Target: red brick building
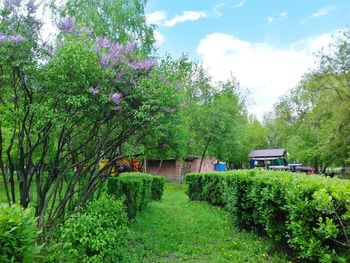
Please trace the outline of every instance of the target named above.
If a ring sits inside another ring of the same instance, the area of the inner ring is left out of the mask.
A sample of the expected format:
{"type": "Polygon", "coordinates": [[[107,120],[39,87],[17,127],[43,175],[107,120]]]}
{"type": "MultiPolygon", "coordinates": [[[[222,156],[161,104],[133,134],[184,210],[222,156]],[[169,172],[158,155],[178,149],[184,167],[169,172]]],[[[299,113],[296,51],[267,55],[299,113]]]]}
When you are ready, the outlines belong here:
{"type": "MultiPolygon", "coordinates": [[[[201,160],[201,158],[193,157],[189,157],[182,161],[174,158],[173,159],[157,160],[147,160],[145,169],[148,173],[156,175],[160,175],[164,176],[168,179],[174,181],[182,181],[186,173],[194,172],[198,172],[201,160]]],[[[214,166],[217,161],[216,159],[205,158],[202,165],[201,172],[214,172],[214,166]]]]}

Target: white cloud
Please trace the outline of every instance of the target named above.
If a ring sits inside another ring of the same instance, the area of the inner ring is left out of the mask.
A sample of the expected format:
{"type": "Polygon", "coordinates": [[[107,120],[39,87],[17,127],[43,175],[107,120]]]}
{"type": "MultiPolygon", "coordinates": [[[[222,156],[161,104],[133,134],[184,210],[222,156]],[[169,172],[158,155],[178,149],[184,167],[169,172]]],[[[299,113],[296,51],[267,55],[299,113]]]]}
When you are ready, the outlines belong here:
{"type": "Polygon", "coordinates": [[[267,20],[268,24],[271,24],[276,21],[280,21],[286,18],[287,18],[288,14],[288,12],[283,12],[281,13],[277,16],[276,17],[272,16],[267,16],[266,18],[266,22],[267,20]]]}
{"type": "Polygon", "coordinates": [[[246,2],[248,0],[240,0],[238,4],[237,2],[236,6],[235,4],[234,7],[238,8],[243,6],[246,2]]]}
{"type": "Polygon", "coordinates": [[[280,17],[287,17],[288,16],[288,12],[282,12],[281,14],[280,12],[280,17]]]}
{"type": "Polygon", "coordinates": [[[166,12],[162,11],[155,11],[155,12],[147,14],[146,15],[146,20],[148,24],[153,24],[157,25],[161,23],[168,18],[166,12]]]}
{"type": "Polygon", "coordinates": [[[213,12],[214,16],[222,16],[223,14],[223,12],[226,6],[224,3],[221,3],[217,4],[212,10],[212,14],[213,12]]]}
{"type": "Polygon", "coordinates": [[[313,19],[319,17],[328,15],[331,11],[335,10],[335,7],[333,6],[329,6],[320,9],[314,13],[306,17],[301,21],[300,21],[299,25],[303,25],[304,24],[311,19],[313,19]]]}
{"type": "Polygon", "coordinates": [[[165,25],[169,27],[172,27],[179,23],[182,23],[188,21],[194,21],[203,18],[207,17],[207,15],[205,12],[199,11],[184,11],[181,15],[177,15],[173,18],[169,20],[165,21],[165,25]]]}
{"type": "Polygon", "coordinates": [[[330,12],[336,8],[332,7],[325,7],[327,8],[323,8],[319,10],[311,15],[312,17],[316,17],[328,15],[329,13],[330,12]]]}
{"type": "Polygon", "coordinates": [[[269,16],[267,17],[266,18],[267,22],[270,24],[274,21],[274,17],[270,16],[269,16]]]}
{"type": "Polygon", "coordinates": [[[311,38],[301,40],[286,48],[279,48],[267,43],[255,43],[235,38],[230,35],[219,33],[213,33],[201,40],[197,48],[197,52],[202,58],[202,63],[209,71],[215,81],[225,80],[230,77],[231,73],[237,78],[243,88],[249,88],[256,103],[257,104],[248,110],[262,119],[264,111],[271,110],[274,103],[276,103],[279,97],[285,95],[287,91],[296,86],[303,74],[315,66],[315,58],[313,52],[316,52],[321,46],[326,45],[331,41],[331,34],[326,34],[311,38]]]}
{"type": "Polygon", "coordinates": [[[165,35],[163,35],[158,31],[156,30],[152,33],[154,33],[154,38],[156,42],[157,43],[155,43],[157,47],[161,46],[166,40],[164,36],[165,35]]]}

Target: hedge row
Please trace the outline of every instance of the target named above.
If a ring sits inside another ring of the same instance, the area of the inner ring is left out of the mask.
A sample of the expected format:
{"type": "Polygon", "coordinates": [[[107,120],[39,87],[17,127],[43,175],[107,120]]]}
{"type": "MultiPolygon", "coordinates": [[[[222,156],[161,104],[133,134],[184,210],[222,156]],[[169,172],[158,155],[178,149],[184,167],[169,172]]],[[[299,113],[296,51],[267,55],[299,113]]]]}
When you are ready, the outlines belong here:
{"type": "Polygon", "coordinates": [[[148,174],[140,173],[124,173],[117,177],[109,177],[107,185],[107,193],[116,197],[116,198],[120,198],[125,197],[125,202],[126,208],[129,219],[131,219],[135,217],[138,211],[143,209],[151,200],[160,200],[163,193],[164,183],[164,178],[159,176],[152,176],[148,174]]]}
{"type": "Polygon", "coordinates": [[[84,263],[91,262],[131,262],[129,253],[127,246],[129,239],[129,235],[128,220],[123,202],[105,194],[103,194],[90,203],[83,209],[77,211],[68,217],[59,227],[54,233],[53,240],[45,247],[39,262],[73,262],[71,263],[80,262],[84,263]]]}
{"type": "Polygon", "coordinates": [[[326,262],[350,262],[350,182],[343,180],[312,175],[296,174],[288,172],[281,172],[250,170],[221,173],[195,173],[186,175],[186,181],[189,187],[188,194],[191,200],[201,200],[225,207],[230,213],[235,223],[240,227],[263,231],[276,240],[285,242],[298,253],[298,257],[303,260],[326,262]]]}
{"type": "Polygon", "coordinates": [[[36,239],[39,233],[36,227],[36,220],[31,210],[27,209],[25,210],[16,205],[10,207],[5,204],[0,204],[0,262],[32,262],[34,257],[37,255],[40,249],[36,244],[36,239]]]}

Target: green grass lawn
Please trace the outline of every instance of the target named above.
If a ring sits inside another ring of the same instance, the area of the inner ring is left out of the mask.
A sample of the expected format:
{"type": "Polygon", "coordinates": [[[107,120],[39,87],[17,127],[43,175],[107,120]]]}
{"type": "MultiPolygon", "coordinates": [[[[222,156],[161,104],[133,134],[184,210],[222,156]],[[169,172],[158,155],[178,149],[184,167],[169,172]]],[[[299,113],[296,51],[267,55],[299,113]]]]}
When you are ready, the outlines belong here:
{"type": "Polygon", "coordinates": [[[161,202],[153,202],[143,211],[139,214],[131,225],[134,237],[134,244],[131,250],[138,252],[143,251],[143,261],[148,262],[180,262],[184,261],[191,262],[287,262],[285,255],[277,251],[272,241],[259,237],[252,233],[241,231],[234,227],[230,222],[228,214],[222,209],[210,205],[204,202],[194,202],[189,200],[185,193],[185,186],[177,183],[167,183],[165,187],[165,193],[161,202]]]}

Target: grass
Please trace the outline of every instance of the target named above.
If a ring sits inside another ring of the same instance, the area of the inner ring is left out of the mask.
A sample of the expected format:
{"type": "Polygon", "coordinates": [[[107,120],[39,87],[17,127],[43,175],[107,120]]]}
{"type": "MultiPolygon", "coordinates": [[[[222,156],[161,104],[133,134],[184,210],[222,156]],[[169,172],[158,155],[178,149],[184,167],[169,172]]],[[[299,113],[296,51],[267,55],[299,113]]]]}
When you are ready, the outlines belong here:
{"type": "Polygon", "coordinates": [[[131,249],[137,252],[143,251],[142,257],[142,261],[147,262],[250,262],[287,262],[286,256],[280,252],[276,251],[276,247],[271,240],[266,239],[256,236],[255,234],[239,230],[230,223],[229,216],[224,210],[210,205],[204,202],[194,202],[189,200],[185,193],[185,185],[174,183],[167,183],[165,187],[165,192],[162,201],[158,202],[153,202],[143,211],[139,214],[131,225],[134,238],[134,247],[131,249]]]}
{"type": "MultiPolygon", "coordinates": [[[[7,203],[7,199],[6,195],[5,188],[2,175],[1,177],[0,175],[0,203],[7,203]]],[[[16,202],[19,202],[20,197],[19,190],[19,185],[16,175],[15,178],[15,182],[14,180],[16,202]]],[[[32,196],[35,200],[36,196],[36,185],[37,184],[33,183],[32,188],[32,196]]],[[[8,187],[10,191],[10,197],[11,195],[11,190],[10,182],[8,182],[8,187]]],[[[9,181],[9,176],[8,179],[9,181]]]]}

